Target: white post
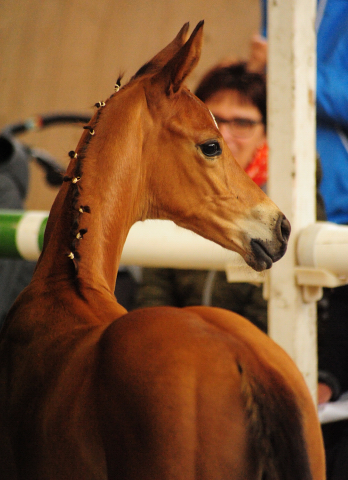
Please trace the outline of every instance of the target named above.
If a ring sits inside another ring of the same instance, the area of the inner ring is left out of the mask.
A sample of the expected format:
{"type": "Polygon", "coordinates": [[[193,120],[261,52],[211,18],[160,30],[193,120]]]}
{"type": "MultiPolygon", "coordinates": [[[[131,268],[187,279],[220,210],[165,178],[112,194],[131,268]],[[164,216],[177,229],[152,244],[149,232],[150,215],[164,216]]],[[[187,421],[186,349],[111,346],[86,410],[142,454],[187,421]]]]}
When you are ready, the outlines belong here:
{"type": "Polygon", "coordinates": [[[294,270],[296,263],[296,243],[300,230],[315,221],[315,93],[316,61],[315,22],[316,0],[268,0],[268,42],[269,46],[268,69],[268,134],[270,154],[268,193],[272,199],[288,217],[292,226],[291,239],[286,256],[271,268],[269,298],[269,335],[286,350],[294,360],[303,374],[314,398],[316,398],[317,382],[316,313],[316,302],[304,303],[300,286],[296,286],[294,270]]]}

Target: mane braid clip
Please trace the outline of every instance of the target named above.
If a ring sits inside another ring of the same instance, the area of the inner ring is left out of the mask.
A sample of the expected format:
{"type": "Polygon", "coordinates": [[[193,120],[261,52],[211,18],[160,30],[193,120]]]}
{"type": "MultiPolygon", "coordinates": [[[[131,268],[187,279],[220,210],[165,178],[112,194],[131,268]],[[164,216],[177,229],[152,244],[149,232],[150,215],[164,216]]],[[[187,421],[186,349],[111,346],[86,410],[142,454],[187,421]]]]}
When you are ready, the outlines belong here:
{"type": "Polygon", "coordinates": [[[85,206],[81,205],[78,210],[80,214],[81,213],[91,213],[90,207],[86,205],[85,206]]]}
{"type": "Polygon", "coordinates": [[[81,177],[79,176],[74,177],[64,176],[63,178],[63,182],[67,182],[71,181],[74,185],[75,184],[81,180],[81,177]]]}
{"type": "Polygon", "coordinates": [[[95,107],[100,108],[100,107],[104,107],[106,105],[104,101],[100,101],[96,103],[95,102],[95,107]]]}
{"type": "Polygon", "coordinates": [[[95,135],[95,131],[91,126],[87,125],[88,126],[84,126],[83,129],[85,129],[89,130],[90,135],[93,135],[91,136],[95,135]]]}
{"type": "Polygon", "coordinates": [[[87,229],[86,228],[84,229],[79,230],[79,231],[76,235],[76,239],[81,240],[79,239],[83,239],[83,236],[87,233],[87,229]]]}

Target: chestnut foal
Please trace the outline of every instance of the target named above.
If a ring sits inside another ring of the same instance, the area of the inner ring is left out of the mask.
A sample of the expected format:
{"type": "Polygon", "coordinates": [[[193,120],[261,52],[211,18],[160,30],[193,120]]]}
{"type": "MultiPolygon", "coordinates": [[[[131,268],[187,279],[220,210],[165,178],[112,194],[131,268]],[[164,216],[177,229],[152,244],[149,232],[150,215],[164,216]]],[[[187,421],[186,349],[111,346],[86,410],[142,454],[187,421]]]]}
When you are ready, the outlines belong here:
{"type": "Polygon", "coordinates": [[[64,183],[52,207],[45,235],[44,247],[31,283],[18,298],[10,312],[0,340],[0,468],[2,480],[243,480],[323,480],[325,475],[322,441],[315,408],[301,374],[283,350],[246,320],[228,311],[207,307],[142,309],[128,313],[116,301],[113,292],[122,249],[131,225],[137,221],[152,218],[168,219],[241,254],[247,263],[257,270],[268,268],[285,253],[290,227],[283,214],[239,167],[227,147],[209,111],[182,83],[199,61],[204,23],[200,22],[187,41],[188,24],[184,26],[172,42],[139,70],[126,86],[116,91],[106,102],[98,102],[96,111],[71,158],[64,183]]]}

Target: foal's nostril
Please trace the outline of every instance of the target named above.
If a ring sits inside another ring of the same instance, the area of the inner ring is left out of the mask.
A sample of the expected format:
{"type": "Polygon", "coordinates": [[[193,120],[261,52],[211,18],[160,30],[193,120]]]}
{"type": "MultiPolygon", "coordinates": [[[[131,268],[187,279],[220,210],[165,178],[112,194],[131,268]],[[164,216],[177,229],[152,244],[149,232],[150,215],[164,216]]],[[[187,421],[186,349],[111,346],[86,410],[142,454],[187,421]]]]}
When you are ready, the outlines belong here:
{"type": "Polygon", "coordinates": [[[291,230],[291,226],[290,223],[285,216],[283,216],[280,226],[280,231],[282,239],[286,242],[288,242],[291,230]]]}

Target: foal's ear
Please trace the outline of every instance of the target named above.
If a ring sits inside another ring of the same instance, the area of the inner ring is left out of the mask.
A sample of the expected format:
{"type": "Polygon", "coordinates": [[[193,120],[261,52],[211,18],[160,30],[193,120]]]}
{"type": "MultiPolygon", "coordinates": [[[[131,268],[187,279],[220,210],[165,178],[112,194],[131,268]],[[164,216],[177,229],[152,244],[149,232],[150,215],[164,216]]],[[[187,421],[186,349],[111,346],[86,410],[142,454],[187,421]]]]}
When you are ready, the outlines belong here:
{"type": "Polygon", "coordinates": [[[150,73],[155,73],[161,70],[164,66],[180,49],[185,43],[187,39],[188,35],[189,23],[187,22],[181,29],[177,35],[171,43],[170,43],[148,62],[139,69],[133,78],[136,78],[142,75],[150,73]]]}
{"type": "Polygon", "coordinates": [[[200,21],[197,25],[187,42],[181,47],[173,57],[163,68],[160,72],[153,77],[153,82],[157,83],[158,82],[164,84],[165,92],[168,96],[174,93],[175,94],[181,87],[186,77],[188,76],[198,63],[200,57],[203,38],[203,29],[204,21],[200,21]]]}
{"type": "Polygon", "coordinates": [[[183,26],[173,41],[157,54],[150,62],[162,68],[179,50],[186,42],[188,36],[189,22],[186,22],[183,26]]]}

